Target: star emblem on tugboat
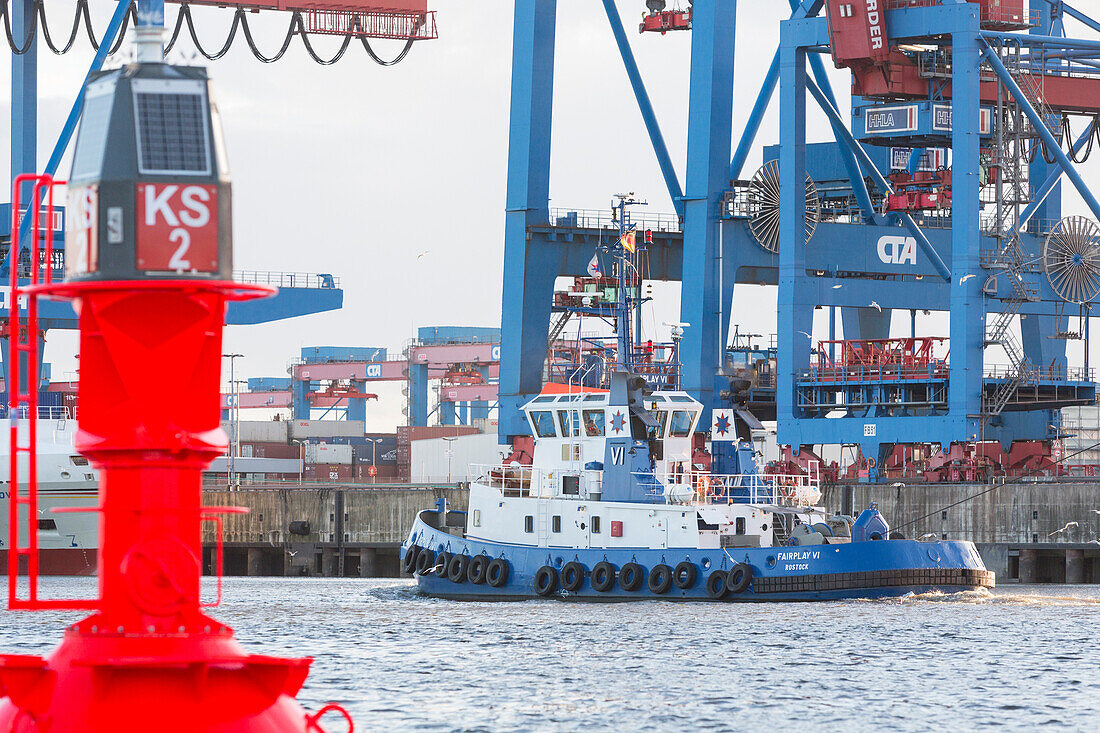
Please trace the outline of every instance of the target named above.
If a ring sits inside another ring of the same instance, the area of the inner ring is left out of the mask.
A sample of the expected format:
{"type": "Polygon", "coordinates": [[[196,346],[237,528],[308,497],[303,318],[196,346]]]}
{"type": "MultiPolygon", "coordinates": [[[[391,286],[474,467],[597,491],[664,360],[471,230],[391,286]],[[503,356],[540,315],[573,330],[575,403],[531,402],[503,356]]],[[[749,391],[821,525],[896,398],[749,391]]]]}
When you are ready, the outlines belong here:
{"type": "Polygon", "coordinates": [[[729,415],[721,414],[716,418],[715,432],[724,437],[730,431],[730,424],[729,415]]]}
{"type": "Polygon", "coordinates": [[[612,428],[615,433],[621,432],[625,425],[625,420],[623,414],[618,410],[614,415],[612,421],[612,428]]]}

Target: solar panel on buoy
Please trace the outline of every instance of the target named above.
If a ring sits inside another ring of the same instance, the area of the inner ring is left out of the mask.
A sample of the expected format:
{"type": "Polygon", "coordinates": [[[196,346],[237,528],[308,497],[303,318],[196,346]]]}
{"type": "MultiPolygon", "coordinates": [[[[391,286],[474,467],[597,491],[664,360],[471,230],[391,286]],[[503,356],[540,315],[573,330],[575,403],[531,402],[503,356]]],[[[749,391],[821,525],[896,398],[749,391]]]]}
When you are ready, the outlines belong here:
{"type": "Polygon", "coordinates": [[[207,115],[204,85],[189,81],[156,81],[134,80],[135,114],[140,172],[144,174],[185,174],[206,175],[210,173],[210,161],[206,123],[207,115]],[[176,89],[192,89],[196,91],[172,91],[176,89]]]}

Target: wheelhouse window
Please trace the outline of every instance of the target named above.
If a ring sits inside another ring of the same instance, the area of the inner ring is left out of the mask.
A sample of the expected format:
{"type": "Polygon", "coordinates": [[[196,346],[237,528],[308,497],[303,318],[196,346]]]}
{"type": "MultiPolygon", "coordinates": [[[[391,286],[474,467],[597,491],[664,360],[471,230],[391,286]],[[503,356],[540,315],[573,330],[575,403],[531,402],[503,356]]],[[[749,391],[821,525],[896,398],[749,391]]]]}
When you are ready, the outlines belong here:
{"type": "Polygon", "coordinates": [[[531,414],[531,420],[536,436],[541,438],[552,437],[556,436],[553,413],[548,411],[533,411],[531,414]]]}
{"type": "Polygon", "coordinates": [[[653,413],[653,417],[657,423],[656,427],[649,430],[651,437],[655,439],[663,439],[668,413],[663,410],[655,410],[653,413]]]}
{"type": "Polygon", "coordinates": [[[669,425],[669,437],[687,437],[690,433],[694,416],[693,412],[681,410],[672,411],[672,416],[669,425]]]}
{"type": "Polygon", "coordinates": [[[602,409],[598,410],[583,410],[583,422],[586,436],[591,437],[603,436],[605,431],[605,414],[602,409]]]}
{"type": "Polygon", "coordinates": [[[580,436],[580,428],[575,411],[565,410],[559,410],[558,414],[560,430],[560,435],[564,437],[576,436],[580,436]]]}

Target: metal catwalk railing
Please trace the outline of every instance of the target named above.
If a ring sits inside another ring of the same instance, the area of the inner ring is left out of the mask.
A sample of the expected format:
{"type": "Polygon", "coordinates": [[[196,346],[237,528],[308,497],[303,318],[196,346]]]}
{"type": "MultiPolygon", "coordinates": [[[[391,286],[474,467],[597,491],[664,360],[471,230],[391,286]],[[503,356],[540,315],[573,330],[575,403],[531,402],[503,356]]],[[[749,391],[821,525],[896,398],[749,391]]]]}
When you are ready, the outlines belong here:
{"type": "Polygon", "coordinates": [[[266,271],[252,271],[242,270],[233,272],[233,279],[238,282],[267,285],[283,288],[314,289],[340,289],[340,279],[330,274],[266,271]]]}

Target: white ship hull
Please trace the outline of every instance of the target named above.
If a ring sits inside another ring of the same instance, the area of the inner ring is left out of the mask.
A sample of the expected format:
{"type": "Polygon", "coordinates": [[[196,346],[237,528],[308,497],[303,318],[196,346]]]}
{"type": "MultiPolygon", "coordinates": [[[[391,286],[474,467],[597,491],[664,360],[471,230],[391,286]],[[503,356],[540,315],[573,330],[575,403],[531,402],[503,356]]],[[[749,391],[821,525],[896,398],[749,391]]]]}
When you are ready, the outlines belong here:
{"type": "MultiPolygon", "coordinates": [[[[35,531],[38,547],[39,574],[44,575],[89,575],[95,572],[98,541],[98,473],[72,446],[77,425],[75,420],[40,420],[37,427],[38,504],[36,517],[29,518],[25,510],[21,510],[19,520],[19,537],[24,548],[30,531],[35,531]],[[89,510],[80,512],[56,512],[61,509],[79,508],[89,510]]],[[[0,574],[8,574],[8,550],[11,541],[10,520],[10,450],[7,439],[0,441],[0,574]]],[[[25,491],[27,465],[20,465],[20,488],[25,491]]],[[[0,423],[6,438],[8,421],[3,419],[0,423]]]]}

